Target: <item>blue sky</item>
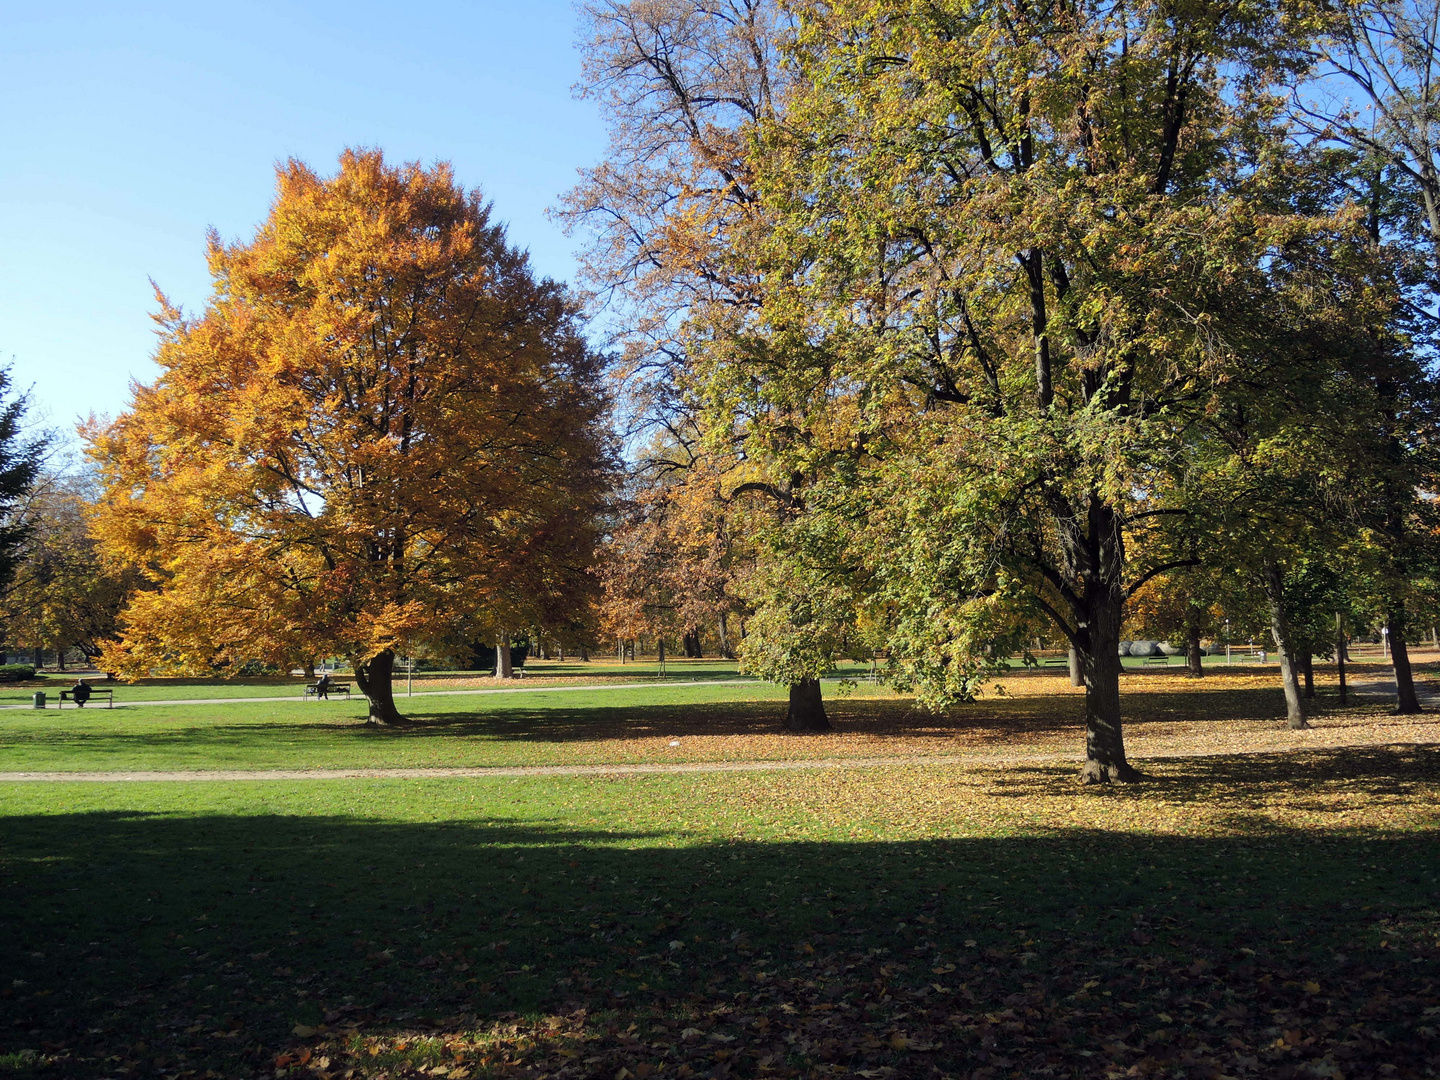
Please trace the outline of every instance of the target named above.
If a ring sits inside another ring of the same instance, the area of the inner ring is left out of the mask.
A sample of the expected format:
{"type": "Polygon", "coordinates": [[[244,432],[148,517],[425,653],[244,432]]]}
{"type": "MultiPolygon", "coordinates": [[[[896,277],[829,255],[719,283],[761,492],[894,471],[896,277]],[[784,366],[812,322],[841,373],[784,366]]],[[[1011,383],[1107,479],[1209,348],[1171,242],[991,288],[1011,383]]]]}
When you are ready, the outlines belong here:
{"type": "Polygon", "coordinates": [[[345,145],[381,147],[392,160],[451,160],[462,183],[483,190],[542,274],[570,278],[574,245],[544,214],[604,148],[604,133],[594,106],[570,96],[579,71],[571,0],[530,0],[526,4],[449,0],[421,5],[375,2],[70,4],[8,5],[0,27],[0,94],[5,118],[0,170],[0,352],[57,426],[93,411],[112,414],[124,408],[131,379],[154,379],[151,277],[189,312],[202,307],[209,287],[203,259],[205,229],[213,225],[227,238],[249,236],[268,211],[275,162],[294,155],[327,172],[345,145]]]}

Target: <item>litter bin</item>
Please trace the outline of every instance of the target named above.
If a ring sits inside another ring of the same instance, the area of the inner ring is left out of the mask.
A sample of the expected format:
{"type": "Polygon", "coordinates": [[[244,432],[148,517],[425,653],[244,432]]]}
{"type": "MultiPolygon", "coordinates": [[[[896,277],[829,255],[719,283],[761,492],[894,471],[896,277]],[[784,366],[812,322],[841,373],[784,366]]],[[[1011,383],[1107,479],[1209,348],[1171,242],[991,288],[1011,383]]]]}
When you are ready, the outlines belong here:
{"type": "Polygon", "coordinates": [[[36,691],[33,696],[33,708],[38,709],[45,709],[47,700],[46,692],[42,691],[36,691]]]}

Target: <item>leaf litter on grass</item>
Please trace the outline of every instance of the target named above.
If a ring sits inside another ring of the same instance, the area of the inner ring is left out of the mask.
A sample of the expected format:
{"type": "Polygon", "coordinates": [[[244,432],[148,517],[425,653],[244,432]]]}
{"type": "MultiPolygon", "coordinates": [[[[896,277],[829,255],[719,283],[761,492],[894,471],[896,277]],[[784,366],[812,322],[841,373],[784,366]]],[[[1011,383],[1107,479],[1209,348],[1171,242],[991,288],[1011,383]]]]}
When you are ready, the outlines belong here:
{"type": "MultiPolygon", "coordinates": [[[[495,787],[429,781],[404,810],[411,786],[308,785],[268,796],[264,859],[236,855],[225,819],[174,820],[173,809],[115,823],[132,850],[174,850],[173,868],[153,885],[170,907],[147,907],[173,962],[133,956],[81,996],[64,978],[11,989],[5,1049],[29,1050],[35,1076],[227,1075],[316,1077],[1023,1076],[1417,1077],[1435,1075],[1437,1010],[1436,819],[1440,751],[1419,747],[1166,762],[1142,788],[1080,791],[1064,767],[1013,769],[916,766],[837,773],[528,781],[495,787]],[[359,816],[388,812],[435,823],[387,834],[378,822],[355,832],[330,810],[338,796],[359,816]],[[477,790],[478,844],[459,836],[461,804],[477,790]],[[256,921],[273,906],[288,913],[272,929],[256,921]],[[216,852],[202,875],[194,859],[216,852]]],[[[103,934],[66,890],[96,885],[86,851],[65,846],[123,792],[35,837],[27,888],[31,906],[60,910],[44,963],[78,968],[103,934]]],[[[113,886],[106,907],[129,910],[113,886]]]]}

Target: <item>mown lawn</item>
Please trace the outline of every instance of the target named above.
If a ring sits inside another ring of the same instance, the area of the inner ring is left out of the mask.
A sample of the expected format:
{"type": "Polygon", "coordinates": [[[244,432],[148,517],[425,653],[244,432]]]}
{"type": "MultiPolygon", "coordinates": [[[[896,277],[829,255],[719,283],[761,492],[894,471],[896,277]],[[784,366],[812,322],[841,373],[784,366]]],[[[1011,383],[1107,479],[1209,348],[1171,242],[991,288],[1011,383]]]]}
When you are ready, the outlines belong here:
{"type": "MultiPolygon", "coordinates": [[[[116,702],[246,698],[251,697],[302,698],[308,679],[297,676],[249,676],[233,678],[148,678],[131,681],[107,681],[103,676],[81,673],[49,673],[19,684],[0,684],[0,705],[29,705],[36,690],[46,690],[52,709],[58,700],[58,694],[83,676],[94,686],[114,689],[116,702]]],[[[655,662],[620,664],[611,660],[586,663],[532,660],[525,667],[525,680],[517,684],[497,684],[486,672],[466,671],[415,672],[409,681],[415,692],[515,685],[590,683],[604,684],[656,680],[662,678],[684,681],[740,678],[734,661],[712,660],[669,661],[663,677],[655,662]]],[[[408,682],[402,668],[395,680],[395,693],[405,694],[408,682]]],[[[331,673],[335,681],[353,683],[353,674],[343,671],[331,673]]],[[[866,670],[859,665],[845,664],[838,673],[843,675],[866,670]]]]}
{"type": "MultiPolygon", "coordinates": [[[[880,756],[1080,754],[1083,695],[1058,674],[1009,677],[982,700],[935,716],[882,686],[861,682],[845,695],[837,684],[826,684],[827,707],[837,730],[821,737],[799,737],[782,732],[785,690],[763,684],[675,683],[664,685],[401,697],[400,705],[415,723],[405,728],[379,729],[364,725],[364,700],[322,702],[284,701],[214,705],[163,705],[56,711],[0,710],[0,771],[56,771],[462,767],[739,761],[880,756]]],[[[1132,755],[1211,752],[1364,742],[1440,741],[1440,724],[1434,714],[1394,719],[1382,698],[1357,698],[1342,709],[1328,686],[1313,705],[1316,732],[1293,737],[1278,723],[1285,706],[1272,674],[1239,670],[1192,681],[1179,672],[1150,672],[1127,679],[1123,704],[1132,755]]]]}
{"type": "Polygon", "coordinates": [[[1440,749],[1415,747],[1195,759],[1157,764],[1148,784],[1099,792],[1075,787],[1069,765],[996,768],[902,765],[874,769],[626,777],[141,784],[11,784],[0,787],[0,903],[3,909],[0,1063],[18,1076],[616,1077],[773,1076],[1433,1076],[1439,1055],[1440,749]]]}

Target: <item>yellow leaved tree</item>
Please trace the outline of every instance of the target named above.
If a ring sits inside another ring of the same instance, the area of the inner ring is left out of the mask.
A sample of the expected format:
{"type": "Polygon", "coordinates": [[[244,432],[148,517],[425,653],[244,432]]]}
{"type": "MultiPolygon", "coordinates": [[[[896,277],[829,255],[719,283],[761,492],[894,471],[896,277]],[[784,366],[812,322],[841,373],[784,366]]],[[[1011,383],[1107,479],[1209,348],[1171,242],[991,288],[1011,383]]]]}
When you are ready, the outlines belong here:
{"type": "Polygon", "coordinates": [[[476,192],[459,187],[447,165],[390,167],[379,152],[347,151],[330,179],[293,160],[280,168],[271,214],[249,243],[208,242],[214,291],[202,316],[187,319],[161,297],[160,379],[136,390],[129,412],[85,432],[106,487],[93,527],[107,551],[141,566],[156,588],[135,595],[103,662],[123,674],[233,670],[247,661],[288,664],[316,654],[349,657],[375,723],[399,722],[390,681],[397,650],[442,649],[560,620],[594,588],[590,567],[613,462],[599,360],[587,346],[564,288],[535,276],[476,192]]]}

